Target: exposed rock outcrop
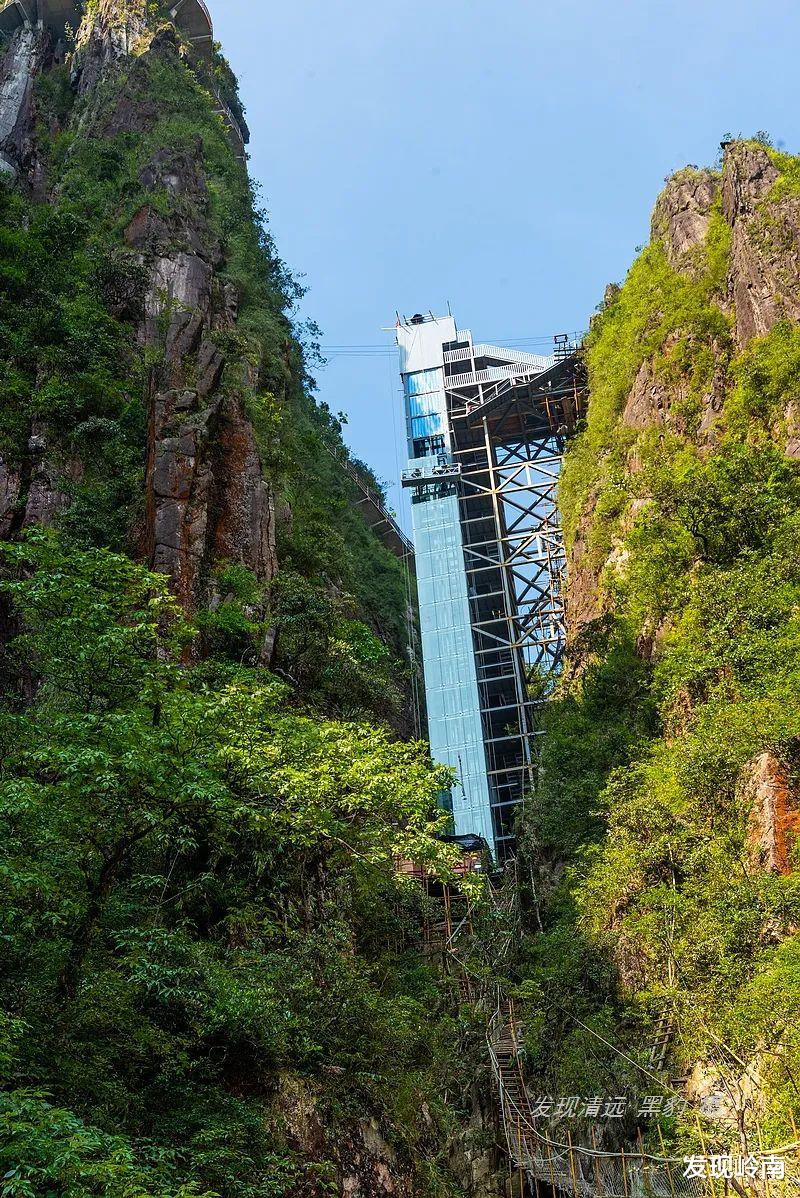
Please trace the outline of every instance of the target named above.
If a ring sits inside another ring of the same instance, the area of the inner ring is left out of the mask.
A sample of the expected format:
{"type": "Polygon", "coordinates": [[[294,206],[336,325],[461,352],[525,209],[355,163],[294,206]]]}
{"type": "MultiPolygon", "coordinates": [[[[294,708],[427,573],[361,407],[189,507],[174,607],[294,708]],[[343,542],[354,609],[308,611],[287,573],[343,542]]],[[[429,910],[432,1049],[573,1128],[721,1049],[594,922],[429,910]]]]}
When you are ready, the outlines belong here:
{"type": "Polygon", "coordinates": [[[149,279],[141,337],[146,346],[164,348],[164,365],[154,374],[147,473],[149,513],[147,550],[155,568],[173,578],[176,592],[189,611],[201,603],[210,565],[222,557],[242,563],[267,582],[276,568],[274,498],[263,473],[254,433],[239,396],[222,386],[226,360],[213,335],[234,330],[239,312],[235,289],[217,279],[217,270],[224,264],[220,248],[206,219],[209,202],[198,145],[194,160],[179,152],[161,150],[142,176],[148,190],[165,189],[182,201],[171,220],[144,208],[135,216],[126,238],[148,265],[149,279]],[[191,223],[185,218],[187,210],[194,212],[191,223]]]}
{"type": "Polygon", "coordinates": [[[469,1198],[497,1198],[502,1189],[498,1171],[499,1164],[495,1123],[496,1114],[488,1100],[488,1079],[484,1081],[479,1077],[471,1089],[464,1105],[467,1109],[466,1116],[460,1124],[457,1133],[451,1142],[448,1155],[449,1167],[469,1198]]]}
{"type": "MultiPolygon", "coordinates": [[[[282,1079],[278,1099],[284,1130],[292,1147],[310,1162],[335,1160],[336,1173],[336,1191],[344,1198],[412,1198],[413,1192],[408,1174],[399,1164],[395,1151],[382,1135],[377,1124],[368,1119],[350,1121],[346,1127],[340,1127],[335,1145],[330,1142],[330,1117],[319,1090],[296,1078],[285,1075],[282,1079]]],[[[308,1194],[314,1193],[316,1189],[310,1184],[308,1194]]]]}
{"type": "Polygon", "coordinates": [[[48,34],[36,28],[23,26],[14,33],[5,54],[0,61],[0,172],[15,176],[29,172],[34,154],[33,139],[35,119],[34,85],[49,52],[50,40],[48,34]]]}
{"type": "Polygon", "coordinates": [[[723,210],[733,234],[729,289],[734,312],[737,343],[742,347],[754,337],[763,336],[781,319],[800,320],[800,196],[786,196],[775,202],[769,198],[779,174],[766,149],[750,142],[736,142],[727,149],[723,175],[723,210]]]}
{"type": "MultiPolygon", "coordinates": [[[[763,1109],[762,1078],[758,1060],[751,1063],[746,1069],[737,1071],[733,1069],[723,1074],[717,1063],[703,1060],[695,1064],[687,1081],[685,1091],[687,1099],[698,1107],[702,1114],[709,1122],[732,1132],[742,1132],[745,1109],[763,1109]]],[[[746,1154],[752,1148],[744,1137],[741,1141],[742,1151],[746,1154]]]]}
{"type": "MultiPolygon", "coordinates": [[[[696,252],[706,239],[713,212],[719,208],[730,229],[731,245],[727,278],[712,301],[733,321],[733,339],[739,349],[769,332],[779,320],[800,321],[800,195],[775,189],[781,173],[766,147],[752,141],[735,141],[726,146],[722,173],[688,167],[671,178],[657,200],[652,219],[652,236],[663,244],[670,266],[692,278],[699,267],[696,252]]],[[[728,369],[733,348],[720,337],[701,349],[712,358],[713,372],[703,394],[697,395],[694,377],[679,363],[693,335],[679,329],[661,345],[657,362],[651,357],[642,362],[622,407],[621,422],[636,432],[656,428],[686,436],[705,452],[719,443],[722,410],[733,383],[728,369]]],[[[567,589],[567,620],[570,640],[575,645],[583,629],[602,614],[599,578],[607,562],[589,560],[587,547],[596,499],[588,498],[570,552],[567,589]]],[[[795,402],[788,405],[775,426],[785,430],[783,445],[788,457],[800,459],[800,410],[795,402]]],[[[628,455],[628,470],[632,475],[638,471],[635,446],[628,455]]],[[[617,301],[614,290],[606,294],[606,307],[617,301]]]]}
{"type": "Polygon", "coordinates": [[[28,441],[26,453],[21,463],[13,465],[0,459],[0,538],[5,539],[23,530],[39,525],[49,526],[68,507],[70,486],[79,482],[83,474],[83,464],[76,460],[62,460],[49,451],[46,430],[40,425],[34,425],[28,441]]]}
{"type": "Polygon", "coordinates": [[[800,458],[800,404],[796,403],[791,403],[787,409],[786,414],[787,431],[788,437],[786,447],[786,453],[788,457],[796,460],[800,458]]]}
{"type": "MultiPolygon", "coordinates": [[[[412,1161],[402,1159],[386,1137],[379,1123],[373,1118],[351,1119],[339,1124],[332,1136],[333,1121],[322,1091],[310,1083],[289,1075],[282,1075],[277,1104],[280,1113],[283,1132],[294,1149],[310,1162],[334,1161],[336,1191],[343,1198],[415,1198],[417,1192],[412,1161]]],[[[471,1114],[449,1147],[448,1164],[468,1198],[499,1198],[500,1186],[495,1168],[494,1137],[491,1114],[473,1093],[471,1114]]],[[[419,1116],[423,1123],[430,1126],[432,1136],[437,1134],[430,1114],[424,1107],[419,1116]]],[[[310,1185],[308,1195],[318,1192],[310,1185]]]]}
{"type": "MultiPolygon", "coordinates": [[[[162,360],[150,373],[148,444],[141,447],[146,463],[146,524],[137,533],[138,553],[156,569],[167,574],[187,612],[214,600],[213,565],[222,558],[241,563],[267,583],[276,569],[274,498],[263,471],[255,435],[236,381],[225,382],[227,360],[218,338],[236,331],[239,299],[234,286],[220,277],[226,266],[224,251],[209,219],[210,196],[203,166],[203,147],[199,139],[192,152],[166,145],[156,150],[139,178],[141,190],[154,198],[135,212],[124,233],[128,253],[121,276],[133,279],[129,292],[112,297],[116,316],[137,322],[140,349],[162,360]]],[[[177,56],[180,48],[175,30],[163,25],[154,35],[145,0],[103,0],[83,18],[71,64],[71,80],[84,99],[79,119],[81,135],[101,143],[122,134],[148,134],[159,117],[158,103],[151,94],[148,65],[154,56],[177,56]],[[103,92],[100,83],[119,78],[119,87],[103,92]],[[125,59],[128,69],[120,76],[117,66],[125,59]]],[[[51,524],[69,503],[69,484],[81,476],[81,463],[61,464],[57,454],[36,445],[52,440],[45,427],[35,433],[23,462],[0,464],[0,535],[10,535],[34,523],[51,524]]],[[[25,27],[16,31],[0,68],[0,168],[18,174],[33,172],[35,118],[34,83],[51,50],[48,33],[25,27]]]]}
{"type": "Polygon", "coordinates": [[[712,205],[719,192],[719,178],[710,171],[687,168],[671,178],[657,201],[652,218],[652,237],[663,239],[671,266],[678,266],[689,251],[702,244],[708,231],[712,205]]]}
{"type": "Polygon", "coordinates": [[[0,538],[7,539],[12,532],[21,490],[21,473],[0,458],[0,538]]]}
{"type": "MultiPolygon", "coordinates": [[[[248,567],[265,583],[276,570],[274,497],[262,469],[254,432],[236,388],[222,385],[227,360],[214,335],[233,332],[239,315],[236,289],[218,277],[225,264],[223,251],[209,221],[210,198],[202,162],[203,148],[199,141],[191,154],[164,145],[141,173],[140,184],[154,196],[170,195],[172,203],[168,215],[157,202],[138,209],[124,237],[149,274],[139,339],[146,348],[163,351],[163,365],[152,374],[151,413],[146,475],[148,516],[143,549],[154,568],[169,575],[180,601],[190,612],[210,600],[214,588],[209,575],[214,562],[226,558],[248,567]]],[[[115,17],[114,0],[107,0],[93,28],[82,30],[81,86],[99,76],[117,56],[145,47],[147,54],[176,54],[178,45],[168,29],[150,41],[145,21],[138,16],[123,27],[115,17]]],[[[146,55],[136,62],[112,110],[98,116],[103,135],[112,137],[119,128],[145,131],[156,117],[143,75],[146,55]]]]}
{"type": "Polygon", "coordinates": [[[86,15],[79,29],[73,63],[73,77],[82,95],[94,89],[107,69],[123,57],[143,52],[153,39],[147,16],[147,0],[100,0],[99,4],[86,15]]]}
{"type": "Polygon", "coordinates": [[[772,752],[763,752],[746,767],[740,780],[740,790],[743,803],[748,811],[748,845],[750,864],[753,869],[785,875],[793,871],[792,858],[794,847],[800,834],[800,799],[793,789],[787,768],[772,752]]]}
{"type": "Polygon", "coordinates": [[[586,536],[586,526],[582,523],[578,529],[571,548],[565,593],[566,621],[570,641],[574,644],[583,629],[601,615],[601,605],[596,568],[590,559],[586,536]]]}
{"type": "MultiPolygon", "coordinates": [[[[692,399],[692,380],[678,371],[669,377],[655,369],[652,362],[646,360],[640,367],[622,414],[622,422],[635,430],[659,426],[681,433],[687,433],[688,427],[684,406],[692,399]]],[[[716,347],[718,363],[710,385],[700,399],[702,413],[696,432],[697,440],[704,445],[715,442],[718,433],[717,418],[723,407],[727,384],[722,347],[716,347]]],[[[680,337],[671,337],[664,346],[664,355],[668,358],[680,341],[680,337]]]]}

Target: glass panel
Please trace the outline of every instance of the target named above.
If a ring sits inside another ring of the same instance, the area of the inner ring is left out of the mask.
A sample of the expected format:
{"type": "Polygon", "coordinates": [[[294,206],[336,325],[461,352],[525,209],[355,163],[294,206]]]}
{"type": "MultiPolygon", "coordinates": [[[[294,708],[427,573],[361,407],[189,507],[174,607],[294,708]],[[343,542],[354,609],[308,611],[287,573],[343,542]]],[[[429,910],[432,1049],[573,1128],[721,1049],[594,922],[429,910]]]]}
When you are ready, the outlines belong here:
{"type": "Polygon", "coordinates": [[[457,834],[475,833],[494,843],[487,772],[459,516],[459,503],[457,495],[442,495],[413,506],[419,599],[431,750],[435,759],[451,766],[458,777],[452,793],[454,823],[457,834]]]}

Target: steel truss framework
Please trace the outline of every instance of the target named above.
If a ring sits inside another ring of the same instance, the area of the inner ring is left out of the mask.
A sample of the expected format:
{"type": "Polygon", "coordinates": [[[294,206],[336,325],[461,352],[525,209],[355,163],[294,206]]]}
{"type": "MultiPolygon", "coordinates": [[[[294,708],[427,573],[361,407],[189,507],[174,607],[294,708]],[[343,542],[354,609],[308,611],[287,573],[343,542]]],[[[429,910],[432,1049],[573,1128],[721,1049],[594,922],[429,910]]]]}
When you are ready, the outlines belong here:
{"type": "Polygon", "coordinates": [[[472,374],[464,374],[463,352],[459,354],[457,380],[445,364],[445,384],[454,463],[459,467],[460,513],[496,844],[501,861],[513,853],[515,809],[530,789],[536,764],[541,709],[561,664],[565,643],[565,547],[557,509],[557,488],[566,441],[583,412],[586,390],[582,360],[577,353],[562,351],[553,367],[541,374],[522,367],[519,374],[501,381],[483,382],[488,370],[484,360],[472,358],[472,374]]]}

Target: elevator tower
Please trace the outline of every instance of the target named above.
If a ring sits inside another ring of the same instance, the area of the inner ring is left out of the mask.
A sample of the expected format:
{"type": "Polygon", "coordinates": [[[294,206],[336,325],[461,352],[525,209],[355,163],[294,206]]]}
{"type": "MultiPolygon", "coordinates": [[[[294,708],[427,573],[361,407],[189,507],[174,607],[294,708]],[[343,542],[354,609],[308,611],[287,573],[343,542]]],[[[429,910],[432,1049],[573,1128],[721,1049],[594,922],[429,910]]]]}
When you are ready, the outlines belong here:
{"type": "Polygon", "coordinates": [[[481,834],[501,864],[514,852],[515,810],[530,790],[535,772],[541,709],[559,669],[565,644],[564,603],[565,547],[557,512],[556,491],[566,440],[578,421],[586,398],[580,353],[566,336],[557,338],[553,355],[543,356],[477,342],[450,317],[417,316],[398,322],[397,333],[405,403],[409,461],[402,483],[411,493],[430,746],[434,758],[453,767],[458,779],[448,799],[457,835],[481,834]]]}

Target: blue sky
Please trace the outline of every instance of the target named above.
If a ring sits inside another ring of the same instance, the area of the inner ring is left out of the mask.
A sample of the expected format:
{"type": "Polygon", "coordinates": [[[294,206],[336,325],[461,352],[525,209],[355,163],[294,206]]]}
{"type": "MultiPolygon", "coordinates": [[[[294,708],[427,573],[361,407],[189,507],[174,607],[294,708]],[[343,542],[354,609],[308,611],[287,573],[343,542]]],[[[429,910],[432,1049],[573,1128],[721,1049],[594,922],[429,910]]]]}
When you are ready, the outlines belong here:
{"type": "MultiPolygon", "coordinates": [[[[320,323],[325,346],[390,346],[394,313],[447,308],[481,340],[543,337],[584,328],[608,281],[621,279],[647,233],[650,209],[666,175],[687,163],[713,164],[722,135],[766,129],[789,150],[800,150],[800,9],[788,0],[673,0],[659,4],[648,0],[407,0],[402,4],[308,0],[209,0],[220,41],[239,76],[252,134],[250,173],[261,183],[280,254],[309,284],[304,314],[320,323]]],[[[390,484],[396,481],[403,451],[396,362],[387,352],[336,355],[319,375],[319,396],[349,416],[348,442],[390,484]]]]}

